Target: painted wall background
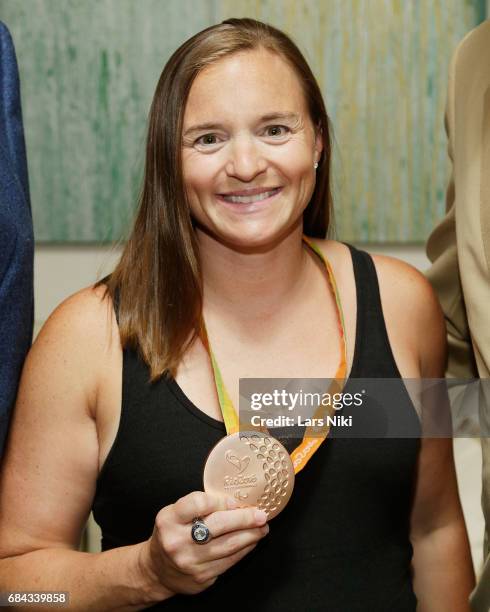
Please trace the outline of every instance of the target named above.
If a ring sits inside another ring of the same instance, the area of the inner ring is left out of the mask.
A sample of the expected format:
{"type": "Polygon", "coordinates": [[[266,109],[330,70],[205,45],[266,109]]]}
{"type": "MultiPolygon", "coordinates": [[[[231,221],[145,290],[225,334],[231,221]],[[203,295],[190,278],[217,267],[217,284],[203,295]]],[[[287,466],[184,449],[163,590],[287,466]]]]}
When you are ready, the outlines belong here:
{"type": "Polygon", "coordinates": [[[290,34],[304,53],[320,83],[334,127],[335,138],[334,183],[338,237],[355,242],[422,242],[443,212],[448,166],[443,121],[448,65],[458,40],[485,17],[485,0],[206,0],[1,0],[0,17],[12,32],[19,63],[35,231],[37,242],[110,242],[120,237],[131,220],[142,174],[147,111],[160,73],[171,53],[186,39],[203,28],[231,16],[251,16],[277,26],[290,34]]]}

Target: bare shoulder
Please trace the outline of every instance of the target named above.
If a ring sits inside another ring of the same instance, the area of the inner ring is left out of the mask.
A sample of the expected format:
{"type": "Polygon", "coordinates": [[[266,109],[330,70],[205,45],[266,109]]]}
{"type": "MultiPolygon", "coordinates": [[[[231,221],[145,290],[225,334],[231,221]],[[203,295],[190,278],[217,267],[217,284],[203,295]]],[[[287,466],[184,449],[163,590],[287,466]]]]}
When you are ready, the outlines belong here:
{"type": "Polygon", "coordinates": [[[100,331],[111,327],[114,313],[110,296],[106,294],[105,284],[96,287],[92,285],[80,290],[67,298],[59,305],[55,309],[49,317],[40,332],[38,340],[62,328],[70,336],[79,334],[83,328],[85,338],[95,339],[100,335],[100,331]]]}
{"type": "Polygon", "coordinates": [[[423,273],[409,263],[390,256],[370,253],[376,268],[383,304],[397,306],[398,313],[411,311],[413,322],[419,321],[423,324],[430,322],[435,323],[440,320],[442,313],[437,297],[431,285],[423,273]]]}
{"type": "Polygon", "coordinates": [[[91,286],[87,287],[66,298],[61,304],[56,307],[43,326],[37,338],[35,343],[43,343],[47,341],[59,342],[61,332],[63,336],[63,344],[75,342],[81,347],[86,346],[108,346],[113,339],[111,333],[117,325],[111,299],[103,284],[97,287],[91,286]]]}
{"type": "Polygon", "coordinates": [[[26,362],[27,370],[33,365],[40,376],[45,368],[49,368],[51,376],[55,374],[59,365],[59,372],[80,376],[80,384],[84,384],[91,407],[95,403],[96,383],[96,376],[104,359],[119,346],[119,335],[111,298],[106,294],[104,284],[97,287],[89,286],[68,297],[54,310],[41,329],[31,349],[26,362]]]}
{"type": "Polygon", "coordinates": [[[425,377],[438,377],[444,375],[444,365],[446,357],[446,335],[444,317],[440,304],[434,290],[424,274],[408,263],[390,256],[375,254],[371,254],[377,274],[383,311],[387,326],[406,343],[411,345],[416,352],[420,363],[421,375],[425,377]]]}

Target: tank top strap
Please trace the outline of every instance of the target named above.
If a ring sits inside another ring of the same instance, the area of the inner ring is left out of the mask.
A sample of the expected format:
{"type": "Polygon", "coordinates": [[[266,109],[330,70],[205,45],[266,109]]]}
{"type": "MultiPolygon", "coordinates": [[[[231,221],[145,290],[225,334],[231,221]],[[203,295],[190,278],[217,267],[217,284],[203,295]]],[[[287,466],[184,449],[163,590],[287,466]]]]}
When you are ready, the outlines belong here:
{"type": "Polygon", "coordinates": [[[356,324],[356,336],[353,367],[350,376],[354,378],[385,378],[402,377],[396,364],[389,339],[383,312],[377,272],[372,258],[368,253],[345,242],[351,253],[355,280],[357,309],[356,324]]]}

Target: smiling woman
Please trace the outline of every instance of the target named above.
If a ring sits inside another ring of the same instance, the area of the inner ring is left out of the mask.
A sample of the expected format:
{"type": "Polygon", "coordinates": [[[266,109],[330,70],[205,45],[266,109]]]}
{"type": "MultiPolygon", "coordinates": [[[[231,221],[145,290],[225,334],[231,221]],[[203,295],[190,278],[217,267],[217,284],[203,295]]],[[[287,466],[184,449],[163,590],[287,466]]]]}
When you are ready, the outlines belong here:
{"type": "MultiPolygon", "coordinates": [[[[144,182],[136,221],[117,268],[107,279],[72,296],[53,313],[29,354],[23,374],[0,483],[0,590],[69,590],[71,610],[186,610],[219,609],[239,601],[256,611],[463,611],[474,580],[457,491],[450,440],[393,439],[348,437],[333,423],[328,438],[311,435],[309,421],[302,439],[278,441],[263,427],[242,436],[238,414],[240,378],[334,378],[350,398],[355,378],[441,377],[445,355],[443,318],[432,291],[422,276],[405,264],[326,239],[331,212],[329,122],[318,85],[300,51],[283,32],[252,19],[231,19],[196,34],[177,50],[162,71],[150,112],[144,182]],[[102,530],[102,553],[89,554],[76,551],[90,509],[102,530]]],[[[411,399],[405,389],[390,410],[418,432],[421,428],[411,399]]],[[[354,405],[343,404],[342,423],[354,422],[361,413],[354,405]]]]}

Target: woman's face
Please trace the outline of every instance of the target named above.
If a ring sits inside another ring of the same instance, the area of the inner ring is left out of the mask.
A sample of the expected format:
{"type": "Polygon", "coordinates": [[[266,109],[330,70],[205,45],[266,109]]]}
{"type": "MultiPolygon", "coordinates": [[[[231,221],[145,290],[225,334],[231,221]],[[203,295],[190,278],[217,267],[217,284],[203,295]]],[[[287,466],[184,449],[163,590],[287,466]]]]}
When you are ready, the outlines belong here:
{"type": "Polygon", "coordinates": [[[263,49],[237,53],[205,68],[196,78],[191,88],[184,114],[183,139],[183,170],[185,186],[193,217],[199,226],[220,241],[243,247],[264,245],[289,231],[300,218],[312,195],[315,183],[314,161],[318,161],[322,148],[321,136],[316,134],[308,112],[299,81],[293,70],[281,57],[263,49]]]}

